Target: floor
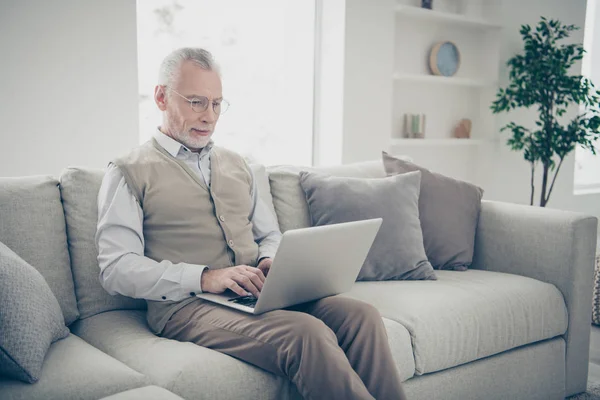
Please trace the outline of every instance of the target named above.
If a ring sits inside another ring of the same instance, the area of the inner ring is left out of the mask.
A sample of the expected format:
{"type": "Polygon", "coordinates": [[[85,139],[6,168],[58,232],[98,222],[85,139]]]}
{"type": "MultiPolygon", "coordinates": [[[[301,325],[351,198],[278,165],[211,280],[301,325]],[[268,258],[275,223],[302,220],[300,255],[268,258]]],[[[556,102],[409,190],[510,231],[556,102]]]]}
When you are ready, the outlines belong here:
{"type": "Polygon", "coordinates": [[[590,359],[588,381],[588,387],[590,381],[600,385],[600,326],[592,325],[590,345],[590,359]]]}

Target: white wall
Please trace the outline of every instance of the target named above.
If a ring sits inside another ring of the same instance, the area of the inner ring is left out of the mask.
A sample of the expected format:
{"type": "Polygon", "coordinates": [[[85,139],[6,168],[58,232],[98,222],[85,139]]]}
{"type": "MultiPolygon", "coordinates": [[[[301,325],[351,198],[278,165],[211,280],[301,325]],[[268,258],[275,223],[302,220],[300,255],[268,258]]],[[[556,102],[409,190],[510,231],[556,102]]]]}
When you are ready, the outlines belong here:
{"type": "Polygon", "coordinates": [[[346,25],[344,72],[344,101],[342,163],[348,163],[364,160],[370,160],[381,157],[381,150],[389,148],[392,117],[392,96],[393,90],[392,79],[394,59],[394,17],[393,8],[396,0],[346,0],[346,25]]]}
{"type": "Polygon", "coordinates": [[[82,0],[0,0],[0,91],[0,176],[18,176],[36,174],[51,174],[57,176],[67,166],[105,167],[108,161],[138,144],[136,20],[135,0],[106,0],[100,1],[82,0]]]}
{"type": "Polygon", "coordinates": [[[313,123],[313,166],[339,165],[342,161],[343,125],[344,103],[344,58],[346,29],[345,0],[316,0],[316,26],[314,83],[315,87],[313,123]]]}

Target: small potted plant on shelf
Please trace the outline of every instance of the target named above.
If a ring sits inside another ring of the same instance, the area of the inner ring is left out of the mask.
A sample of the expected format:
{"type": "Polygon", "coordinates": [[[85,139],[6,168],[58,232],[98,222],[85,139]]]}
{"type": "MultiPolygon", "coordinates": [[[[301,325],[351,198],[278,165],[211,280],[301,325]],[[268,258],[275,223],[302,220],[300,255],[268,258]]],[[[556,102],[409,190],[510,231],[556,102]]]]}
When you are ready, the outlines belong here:
{"type": "Polygon", "coordinates": [[[585,52],[582,44],[563,44],[558,42],[570,36],[571,32],[580,28],[573,25],[563,25],[560,21],[542,18],[534,29],[529,25],[522,25],[520,31],[524,44],[524,51],[514,56],[507,62],[510,82],[508,87],[499,89],[491,108],[494,113],[504,112],[519,108],[535,107],[539,114],[534,127],[528,128],[512,122],[503,127],[501,131],[509,130],[513,133],[506,143],[515,151],[522,151],[524,159],[531,165],[531,188],[530,205],[534,204],[536,167],[542,166],[542,184],[539,205],[543,207],[548,203],[558,174],[566,156],[579,145],[596,155],[595,143],[600,137],[598,131],[600,124],[598,109],[600,94],[589,79],[580,75],[570,75],[569,70],[576,62],[582,59],[585,52]],[[576,105],[580,105],[580,111],[571,121],[564,121],[568,108],[576,105]]]}

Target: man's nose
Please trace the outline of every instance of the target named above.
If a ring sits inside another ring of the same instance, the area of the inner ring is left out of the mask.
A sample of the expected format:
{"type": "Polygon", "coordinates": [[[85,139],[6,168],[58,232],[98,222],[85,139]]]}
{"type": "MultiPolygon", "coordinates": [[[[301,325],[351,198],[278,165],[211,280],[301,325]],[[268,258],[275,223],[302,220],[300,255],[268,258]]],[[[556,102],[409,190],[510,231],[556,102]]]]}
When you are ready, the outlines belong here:
{"type": "Polygon", "coordinates": [[[200,114],[200,118],[203,123],[207,123],[211,124],[215,122],[218,116],[216,114],[212,106],[213,105],[209,105],[205,111],[200,114]]]}

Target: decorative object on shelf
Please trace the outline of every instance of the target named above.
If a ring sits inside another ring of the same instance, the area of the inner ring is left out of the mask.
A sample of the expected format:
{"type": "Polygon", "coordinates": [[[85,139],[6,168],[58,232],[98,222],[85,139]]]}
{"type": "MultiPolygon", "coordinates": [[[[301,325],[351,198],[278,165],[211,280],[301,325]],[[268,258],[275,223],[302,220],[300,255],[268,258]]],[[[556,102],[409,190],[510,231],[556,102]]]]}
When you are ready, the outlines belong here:
{"type": "Polygon", "coordinates": [[[432,9],[432,6],[433,0],[421,0],[421,7],[425,9],[432,9]]]}
{"type": "Polygon", "coordinates": [[[429,66],[432,74],[449,77],[455,75],[460,66],[460,52],[457,46],[452,41],[443,41],[435,44],[431,49],[429,57],[429,66]]]}
{"type": "Polygon", "coordinates": [[[404,114],[404,137],[409,138],[424,138],[425,132],[425,126],[426,118],[425,114],[404,114]]]}
{"type": "Polygon", "coordinates": [[[469,119],[461,119],[455,127],[453,132],[453,136],[456,138],[462,139],[466,139],[470,138],[470,136],[472,125],[472,121],[469,119]]]}
{"type": "Polygon", "coordinates": [[[524,159],[531,165],[531,185],[530,205],[534,203],[536,167],[541,164],[543,169],[540,199],[540,206],[546,206],[552,192],[556,178],[565,159],[578,145],[596,154],[594,142],[600,139],[600,114],[598,110],[600,103],[600,92],[596,90],[590,79],[580,75],[569,75],[570,66],[581,60],[585,51],[581,43],[559,44],[559,41],[569,37],[570,33],[580,28],[573,25],[563,25],[559,20],[549,20],[542,17],[536,28],[532,29],[530,25],[522,25],[520,31],[524,44],[524,52],[513,57],[507,62],[510,80],[509,87],[499,89],[491,108],[494,113],[499,113],[525,107],[539,110],[539,118],[535,123],[535,127],[531,130],[512,121],[500,130],[513,132],[507,143],[513,151],[523,151],[524,159]],[[566,111],[576,105],[583,106],[583,112],[579,114],[565,126],[561,122],[566,111]],[[555,176],[550,177],[552,170],[555,176]]]}

